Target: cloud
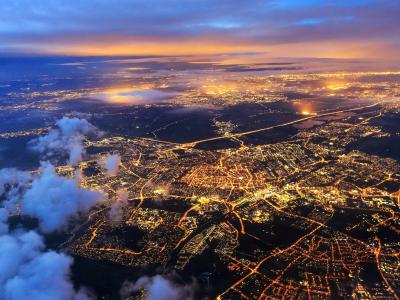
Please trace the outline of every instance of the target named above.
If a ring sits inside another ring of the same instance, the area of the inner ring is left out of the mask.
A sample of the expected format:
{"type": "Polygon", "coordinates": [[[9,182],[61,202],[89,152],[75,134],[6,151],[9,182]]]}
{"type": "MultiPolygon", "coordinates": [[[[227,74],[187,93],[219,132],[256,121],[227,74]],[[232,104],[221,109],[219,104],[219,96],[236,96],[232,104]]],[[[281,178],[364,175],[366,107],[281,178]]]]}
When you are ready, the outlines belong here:
{"type": "Polygon", "coordinates": [[[33,140],[30,143],[31,148],[36,151],[43,154],[45,158],[51,157],[57,154],[69,154],[69,164],[75,165],[82,160],[82,157],[85,152],[82,142],[85,137],[85,135],[97,133],[97,129],[85,119],[63,117],[63,118],[57,121],[56,128],[51,129],[48,134],[33,140]]]}
{"type": "Polygon", "coordinates": [[[145,276],[140,278],[134,283],[126,282],[124,283],[120,292],[122,298],[126,297],[130,295],[143,289],[145,292],[148,300],[173,300],[178,299],[187,300],[194,299],[194,294],[196,287],[195,283],[188,285],[175,283],[172,279],[173,275],[167,275],[165,276],[157,275],[153,277],[149,277],[145,276]]]}
{"type": "Polygon", "coordinates": [[[2,208],[0,208],[0,235],[4,234],[4,233],[8,232],[8,226],[7,222],[8,218],[8,213],[6,209],[2,208]]]}
{"type": "Polygon", "coordinates": [[[72,258],[62,253],[58,253],[54,251],[44,251],[45,246],[42,237],[34,231],[27,232],[17,232],[0,235],[0,255],[3,259],[0,260],[0,298],[10,300],[28,299],[43,300],[50,300],[54,299],[63,300],[81,300],[90,298],[90,294],[84,290],[76,291],[73,286],[70,280],[70,268],[73,262],[72,258]]]}
{"type": "Polygon", "coordinates": [[[0,169],[0,198],[2,206],[9,212],[18,212],[38,219],[40,227],[43,232],[49,232],[65,228],[70,220],[81,213],[85,213],[92,207],[101,201],[104,197],[103,192],[88,190],[80,187],[80,180],[79,175],[71,179],[56,175],[54,166],[49,163],[43,163],[39,173],[33,175],[28,172],[22,171],[15,169],[0,169]]]}
{"type": "Polygon", "coordinates": [[[123,89],[109,89],[95,95],[95,98],[103,101],[107,103],[118,105],[133,105],[146,104],[159,103],[163,101],[171,98],[178,95],[180,93],[174,92],[168,91],[168,92],[151,89],[142,89],[142,90],[130,88],[125,88],[123,89]]]}
{"type": "Polygon", "coordinates": [[[7,168],[3,169],[0,169],[0,195],[1,195],[7,192],[8,194],[17,192],[16,190],[23,186],[25,186],[27,182],[31,179],[29,172],[20,171],[16,169],[12,168],[7,168]]]}
{"type": "Polygon", "coordinates": [[[109,217],[111,221],[116,222],[120,222],[123,218],[123,208],[127,206],[128,204],[128,191],[125,189],[118,189],[116,193],[116,200],[112,205],[109,213],[109,217]]]}
{"type": "Polygon", "coordinates": [[[33,179],[29,172],[22,171],[12,168],[0,169],[0,197],[3,197],[8,200],[4,202],[4,204],[13,208],[19,200],[21,195],[27,187],[29,182],[33,179]]]}
{"type": "Polygon", "coordinates": [[[117,154],[113,154],[115,155],[107,155],[104,160],[101,163],[106,170],[108,175],[112,176],[117,174],[119,170],[119,166],[121,162],[121,159],[119,155],[117,154]]]}
{"type": "Polygon", "coordinates": [[[42,164],[41,171],[41,175],[33,180],[31,188],[23,195],[21,206],[22,213],[37,218],[39,222],[40,229],[45,233],[63,229],[67,226],[70,219],[76,217],[81,213],[85,213],[104,198],[101,192],[84,189],[79,186],[78,178],[70,179],[56,175],[54,167],[50,164],[42,164]]]}
{"type": "MultiPolygon", "coordinates": [[[[330,1],[312,0],[303,1],[297,0],[249,0],[244,3],[238,0],[204,0],[200,1],[154,0],[120,0],[116,6],[113,2],[100,0],[64,1],[60,0],[44,1],[14,0],[3,0],[3,5],[0,10],[0,40],[4,49],[16,49],[49,53],[126,55],[133,54],[179,54],[229,52],[236,48],[242,51],[271,51],[270,45],[281,45],[296,57],[298,47],[294,53],[292,43],[305,42],[311,44],[318,42],[342,41],[341,46],[346,53],[348,43],[352,41],[363,46],[370,41],[373,45],[398,44],[400,1],[380,0],[334,0],[330,1]],[[304,24],[304,20],[325,20],[321,23],[315,22],[304,24]],[[338,17],[345,17],[347,21],[338,17]]],[[[276,57],[281,55],[280,49],[272,49],[276,57]]],[[[381,56],[381,52],[374,55],[381,56]]]]}
{"type": "Polygon", "coordinates": [[[36,230],[26,231],[21,229],[10,232],[8,221],[9,215],[18,212],[37,218],[41,229],[45,233],[65,228],[69,221],[81,213],[85,213],[103,197],[102,193],[88,190],[81,188],[77,178],[69,179],[57,175],[53,166],[49,163],[43,163],[40,172],[34,175],[14,169],[0,169],[0,206],[0,234],[0,299],[11,300],[29,299],[46,300],[87,300],[96,298],[87,289],[83,288],[76,290],[71,280],[71,266],[73,262],[73,258],[64,253],[60,253],[52,250],[47,250],[43,238],[36,230]]]}
{"type": "Polygon", "coordinates": [[[34,230],[28,231],[20,230],[9,232],[8,217],[10,213],[14,213],[16,208],[22,204],[22,212],[38,218],[42,231],[47,232],[64,227],[69,220],[82,212],[86,211],[100,199],[101,193],[81,189],[75,179],[66,179],[55,174],[54,167],[48,163],[42,166],[41,173],[35,176],[15,169],[0,169],[0,196],[2,200],[0,210],[0,299],[13,300],[27,299],[48,300],[82,300],[95,299],[87,289],[76,290],[70,279],[70,269],[73,262],[73,258],[63,253],[59,253],[51,250],[46,251],[43,237],[34,230]],[[29,183],[33,178],[32,187],[29,183]]]}

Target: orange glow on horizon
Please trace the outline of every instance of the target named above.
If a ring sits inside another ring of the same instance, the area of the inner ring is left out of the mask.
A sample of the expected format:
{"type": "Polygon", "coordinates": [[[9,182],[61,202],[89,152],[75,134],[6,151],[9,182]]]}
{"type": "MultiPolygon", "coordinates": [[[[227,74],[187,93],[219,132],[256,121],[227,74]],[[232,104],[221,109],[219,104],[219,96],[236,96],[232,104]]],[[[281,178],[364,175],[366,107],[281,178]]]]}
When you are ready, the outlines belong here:
{"type": "Polygon", "coordinates": [[[56,43],[49,41],[45,41],[41,44],[21,44],[19,48],[24,49],[33,49],[39,53],[48,54],[82,56],[118,56],[141,55],[194,55],[198,56],[205,55],[226,54],[226,56],[219,57],[221,63],[231,64],[238,63],[253,63],[263,61],[267,58],[319,58],[346,59],[375,58],[377,46],[362,42],[339,41],[331,42],[306,42],[286,44],[263,44],[238,40],[229,40],[222,37],[218,39],[215,37],[204,37],[179,41],[170,41],[160,40],[142,41],[139,39],[133,42],[111,37],[105,37],[92,42],[84,42],[56,43]],[[248,55],[249,52],[261,53],[259,55],[248,55]],[[235,52],[233,56],[228,55],[235,52]],[[295,46],[296,51],[292,51],[295,46]],[[242,53],[244,55],[236,55],[242,53]]]}

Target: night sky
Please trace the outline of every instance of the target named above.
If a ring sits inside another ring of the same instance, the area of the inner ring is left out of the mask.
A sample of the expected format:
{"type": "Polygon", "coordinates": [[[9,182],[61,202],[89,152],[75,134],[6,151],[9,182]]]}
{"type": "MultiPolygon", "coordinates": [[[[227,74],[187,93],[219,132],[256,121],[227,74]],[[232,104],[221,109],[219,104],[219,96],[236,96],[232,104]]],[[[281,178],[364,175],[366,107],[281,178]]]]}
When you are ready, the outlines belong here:
{"type": "Polygon", "coordinates": [[[374,58],[397,59],[400,48],[400,1],[394,0],[220,0],[114,0],[2,0],[0,4],[0,52],[7,53],[82,55],[123,55],[150,54],[163,55],[239,53],[266,53],[274,57],[374,58]]]}

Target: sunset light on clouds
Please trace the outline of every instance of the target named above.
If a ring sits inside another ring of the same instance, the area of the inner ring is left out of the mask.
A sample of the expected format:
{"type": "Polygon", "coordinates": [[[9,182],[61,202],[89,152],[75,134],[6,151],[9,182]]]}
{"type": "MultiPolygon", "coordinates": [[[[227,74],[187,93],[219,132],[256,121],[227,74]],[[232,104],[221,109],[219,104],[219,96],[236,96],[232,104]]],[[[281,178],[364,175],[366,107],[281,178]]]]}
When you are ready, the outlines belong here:
{"type": "Polygon", "coordinates": [[[338,0],[327,1],[317,0],[288,0],[284,1],[270,0],[250,0],[245,2],[236,0],[213,1],[209,0],[191,1],[166,0],[162,1],[149,0],[145,1],[139,0],[106,1],[102,0],[65,1],[59,0],[20,1],[4,0],[0,5],[0,31],[1,51],[5,53],[16,52],[42,54],[104,55],[168,55],[213,54],[240,52],[258,52],[267,53],[272,57],[374,58],[385,53],[385,59],[397,59],[396,54],[399,50],[399,23],[400,5],[399,1],[367,0],[350,1],[338,0]]]}

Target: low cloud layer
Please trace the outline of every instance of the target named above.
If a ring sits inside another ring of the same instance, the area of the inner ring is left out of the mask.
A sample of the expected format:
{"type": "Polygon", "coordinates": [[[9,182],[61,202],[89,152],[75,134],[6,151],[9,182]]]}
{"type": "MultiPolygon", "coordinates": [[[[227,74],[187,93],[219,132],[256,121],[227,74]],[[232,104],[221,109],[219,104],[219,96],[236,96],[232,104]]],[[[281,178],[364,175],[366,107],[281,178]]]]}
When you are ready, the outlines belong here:
{"type": "Polygon", "coordinates": [[[72,258],[65,254],[52,251],[44,251],[45,246],[42,237],[35,231],[27,232],[14,232],[10,233],[4,232],[0,235],[0,255],[3,259],[0,260],[0,298],[10,300],[30,299],[41,300],[81,300],[90,299],[92,295],[83,289],[76,292],[70,279],[70,268],[73,262],[72,258]]]}
{"type": "Polygon", "coordinates": [[[56,175],[54,167],[50,164],[43,164],[41,170],[41,175],[33,180],[31,188],[25,193],[22,199],[22,212],[39,220],[39,225],[41,230],[46,233],[65,228],[71,218],[77,217],[80,213],[85,213],[96,204],[103,199],[103,194],[97,191],[92,191],[81,188],[77,179],[69,179],[56,175]]]}
{"type": "Polygon", "coordinates": [[[111,221],[116,222],[120,222],[123,218],[123,208],[127,206],[128,204],[128,191],[125,189],[118,189],[116,195],[116,199],[114,203],[112,205],[109,213],[109,217],[111,221]]]}
{"type": "Polygon", "coordinates": [[[25,299],[50,300],[85,300],[95,298],[85,289],[76,290],[70,279],[70,269],[74,259],[66,254],[46,249],[43,238],[36,230],[26,231],[22,229],[9,232],[8,218],[10,214],[14,214],[17,210],[22,213],[38,219],[41,232],[49,232],[65,228],[69,221],[77,216],[82,212],[86,212],[103,198],[101,193],[87,190],[80,188],[77,179],[68,179],[57,175],[52,164],[43,164],[39,174],[35,175],[13,169],[6,169],[0,170],[0,237],[0,288],[0,299],[15,300],[25,299]]]}
{"type": "MultiPolygon", "coordinates": [[[[0,299],[11,300],[29,299],[42,300],[83,300],[94,299],[93,295],[85,289],[75,289],[70,277],[73,258],[66,254],[46,249],[41,233],[48,233],[65,229],[71,220],[86,212],[104,198],[103,193],[82,188],[79,183],[80,177],[68,178],[57,175],[54,166],[47,162],[42,164],[39,172],[31,173],[14,169],[0,169],[0,299]],[[29,231],[22,229],[11,231],[8,222],[9,216],[17,213],[35,218],[39,221],[37,229],[29,231]]],[[[33,146],[46,156],[65,152],[69,154],[71,163],[79,161],[84,153],[82,143],[85,134],[95,132],[95,128],[85,120],[64,118],[57,122],[57,128],[51,130],[49,134],[34,141],[33,146]]]]}
{"type": "Polygon", "coordinates": [[[121,162],[121,159],[119,155],[118,154],[114,154],[112,155],[107,155],[104,160],[101,163],[106,170],[107,174],[108,175],[112,176],[117,174],[119,170],[119,166],[121,162]]]}
{"type": "Polygon", "coordinates": [[[20,196],[27,188],[29,183],[32,179],[31,173],[11,168],[0,169],[0,197],[4,197],[7,201],[4,201],[4,205],[10,209],[16,205],[19,200],[20,196]]]}
{"type": "Polygon", "coordinates": [[[0,235],[2,235],[8,232],[8,226],[7,221],[8,217],[8,213],[5,208],[0,208],[0,235]]]}
{"type": "Polygon", "coordinates": [[[56,128],[51,129],[48,134],[31,141],[31,148],[40,153],[46,158],[52,157],[57,154],[67,154],[69,157],[69,164],[75,165],[81,161],[85,151],[82,142],[87,134],[97,134],[97,129],[85,119],[63,117],[63,118],[56,122],[56,128]]]}
{"type": "Polygon", "coordinates": [[[165,276],[157,275],[153,277],[149,277],[145,276],[140,278],[134,283],[125,282],[120,292],[122,298],[126,297],[130,295],[143,289],[145,292],[148,300],[174,300],[178,299],[185,300],[189,300],[194,299],[195,284],[188,285],[175,283],[172,278],[174,276],[172,275],[165,276]]]}

